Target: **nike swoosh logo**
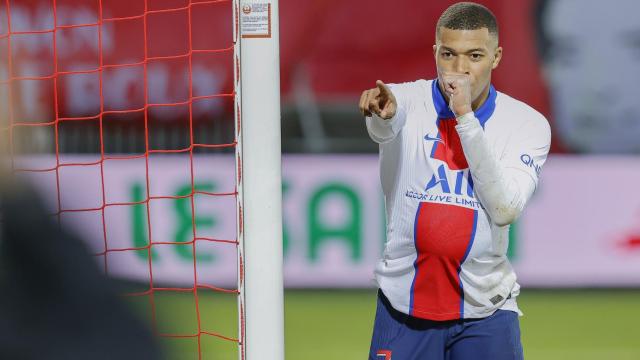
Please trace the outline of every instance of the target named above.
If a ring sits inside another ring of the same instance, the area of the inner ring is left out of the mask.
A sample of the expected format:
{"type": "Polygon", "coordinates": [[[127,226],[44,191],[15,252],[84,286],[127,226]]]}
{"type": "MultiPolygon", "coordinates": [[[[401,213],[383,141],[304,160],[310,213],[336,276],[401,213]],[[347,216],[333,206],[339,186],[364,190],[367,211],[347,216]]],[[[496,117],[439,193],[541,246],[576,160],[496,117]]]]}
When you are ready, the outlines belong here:
{"type": "Polygon", "coordinates": [[[429,141],[434,141],[442,143],[444,142],[439,138],[436,138],[432,137],[428,134],[424,136],[424,140],[429,141]]]}

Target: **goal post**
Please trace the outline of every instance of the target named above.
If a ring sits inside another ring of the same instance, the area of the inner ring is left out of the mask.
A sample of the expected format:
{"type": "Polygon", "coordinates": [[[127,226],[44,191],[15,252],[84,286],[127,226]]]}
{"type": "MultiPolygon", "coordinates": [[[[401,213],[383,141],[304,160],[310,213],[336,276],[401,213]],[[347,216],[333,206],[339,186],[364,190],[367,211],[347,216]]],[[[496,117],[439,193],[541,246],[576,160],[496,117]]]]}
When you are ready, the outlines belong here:
{"type": "Polygon", "coordinates": [[[239,285],[240,343],[240,360],[284,360],[284,326],[281,166],[280,93],[278,0],[234,0],[236,63],[236,134],[238,143],[236,149],[238,188],[239,285]]]}
{"type": "Polygon", "coordinates": [[[0,148],[5,147],[12,172],[27,176],[49,201],[51,214],[87,238],[87,243],[107,275],[139,282],[145,288],[124,295],[147,304],[154,333],[160,338],[196,346],[198,359],[238,352],[239,360],[284,360],[283,269],[278,0],[231,0],[129,1],[44,0],[36,1],[0,0],[0,148]],[[203,304],[213,294],[228,294],[230,315],[237,299],[238,336],[228,334],[226,320],[208,324],[213,315],[203,304]],[[172,309],[181,305],[160,294],[179,294],[193,300],[192,316],[172,309]],[[235,183],[233,160],[230,149],[235,149],[235,183]],[[231,101],[235,128],[231,122],[231,101]]]}

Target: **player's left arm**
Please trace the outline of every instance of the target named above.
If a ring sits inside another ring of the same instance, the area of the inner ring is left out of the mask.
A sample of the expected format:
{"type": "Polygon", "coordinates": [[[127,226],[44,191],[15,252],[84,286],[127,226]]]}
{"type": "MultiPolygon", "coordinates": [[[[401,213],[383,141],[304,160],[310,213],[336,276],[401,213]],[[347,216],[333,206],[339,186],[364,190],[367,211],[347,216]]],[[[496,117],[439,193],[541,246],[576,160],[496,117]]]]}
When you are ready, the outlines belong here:
{"type": "Polygon", "coordinates": [[[469,76],[462,74],[444,74],[443,78],[445,91],[450,97],[449,106],[456,115],[458,123],[456,127],[474,183],[474,191],[494,224],[504,227],[516,220],[535,190],[540,172],[549,152],[551,135],[549,125],[545,118],[532,110],[521,115],[528,117],[521,128],[509,140],[505,154],[499,160],[490,147],[483,129],[472,110],[471,103],[471,89],[469,76]]]}
{"type": "Polygon", "coordinates": [[[491,219],[496,225],[505,226],[516,220],[536,189],[540,172],[546,160],[550,145],[550,132],[548,123],[542,116],[530,119],[512,137],[507,144],[507,148],[501,157],[497,157],[490,147],[485,134],[479,122],[471,112],[458,118],[458,124],[456,128],[460,137],[462,145],[474,182],[474,190],[491,219]]]}

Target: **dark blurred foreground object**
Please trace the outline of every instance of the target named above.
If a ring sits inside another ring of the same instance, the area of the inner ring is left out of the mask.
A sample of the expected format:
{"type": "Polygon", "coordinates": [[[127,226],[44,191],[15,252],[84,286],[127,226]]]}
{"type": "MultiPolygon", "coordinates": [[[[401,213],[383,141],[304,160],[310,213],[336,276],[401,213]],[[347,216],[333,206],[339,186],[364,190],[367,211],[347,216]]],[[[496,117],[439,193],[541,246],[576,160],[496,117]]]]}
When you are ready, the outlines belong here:
{"type": "Polygon", "coordinates": [[[0,285],[0,359],[15,360],[56,359],[75,360],[130,359],[134,360],[161,359],[159,345],[143,322],[134,316],[131,309],[118,297],[119,288],[99,271],[96,260],[78,238],[60,229],[55,223],[55,219],[45,214],[44,208],[33,192],[26,189],[4,189],[0,186],[0,285]]]}

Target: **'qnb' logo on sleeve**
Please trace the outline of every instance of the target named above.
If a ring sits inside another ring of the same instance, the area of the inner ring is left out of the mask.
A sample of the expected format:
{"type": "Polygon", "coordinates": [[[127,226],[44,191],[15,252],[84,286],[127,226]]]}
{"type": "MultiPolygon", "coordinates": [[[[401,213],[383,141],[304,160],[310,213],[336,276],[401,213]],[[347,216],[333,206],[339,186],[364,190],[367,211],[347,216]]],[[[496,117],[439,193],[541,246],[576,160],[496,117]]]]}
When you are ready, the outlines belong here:
{"type": "Polygon", "coordinates": [[[541,170],[541,166],[535,163],[533,157],[528,154],[522,154],[520,157],[521,161],[527,166],[535,170],[536,174],[539,175],[541,170]]]}

